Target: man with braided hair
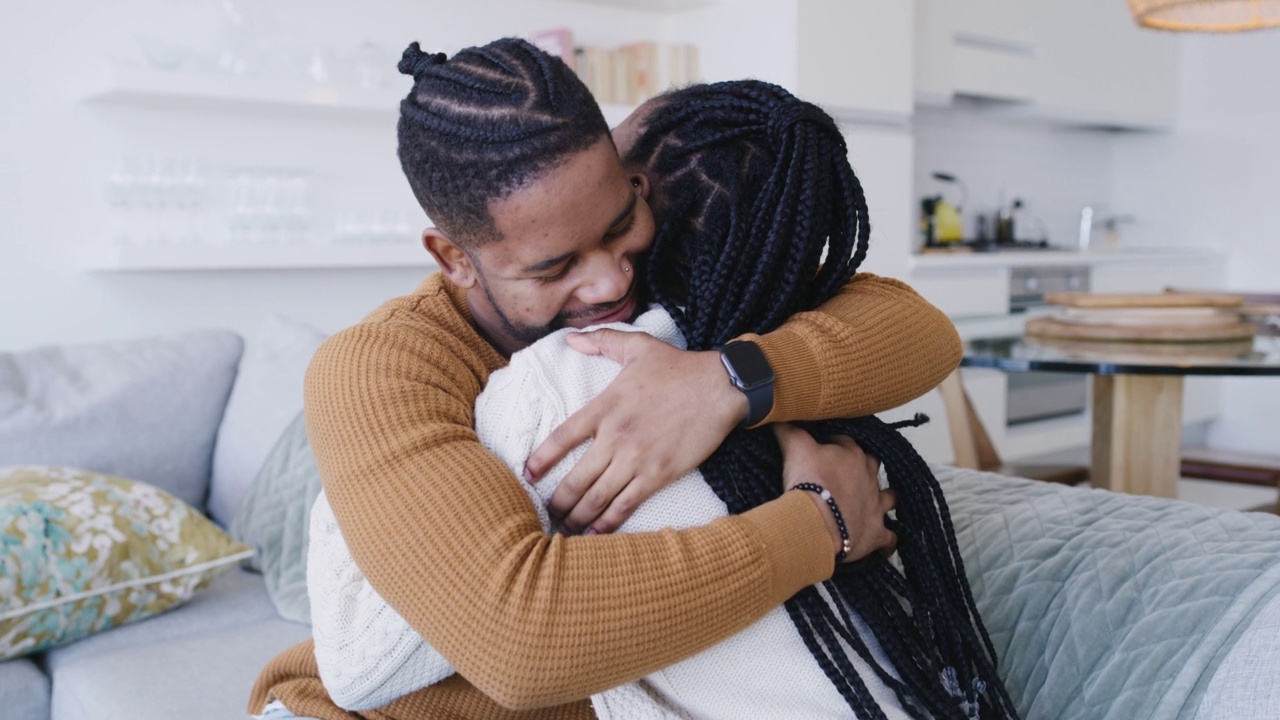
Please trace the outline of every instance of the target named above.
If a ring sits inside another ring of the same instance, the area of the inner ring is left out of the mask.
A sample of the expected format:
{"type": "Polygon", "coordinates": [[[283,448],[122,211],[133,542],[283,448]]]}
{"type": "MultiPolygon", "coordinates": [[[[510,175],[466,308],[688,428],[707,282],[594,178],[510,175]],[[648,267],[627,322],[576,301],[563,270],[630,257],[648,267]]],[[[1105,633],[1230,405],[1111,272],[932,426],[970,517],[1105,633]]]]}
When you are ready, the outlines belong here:
{"type": "MultiPolygon", "coordinates": [[[[810,310],[840,288],[867,251],[868,216],[863,189],[849,166],[843,136],[828,114],[772,84],[740,80],[673,91],[644,106],[613,134],[627,165],[646,175],[661,224],[652,251],[657,260],[649,275],[658,304],[622,329],[637,329],[679,347],[710,348],[750,330],[767,331],[791,314],[810,310]],[[833,260],[821,264],[824,246],[833,260]]],[[[642,682],[609,689],[592,697],[599,718],[683,717],[716,718],[942,717],[1010,715],[980,621],[965,592],[963,569],[949,551],[954,540],[944,524],[945,501],[927,495],[939,488],[905,439],[883,424],[868,419],[846,426],[892,458],[886,465],[907,498],[900,511],[917,527],[907,537],[906,578],[873,561],[822,588],[803,592],[733,637],[693,657],[648,675],[642,682]],[[902,604],[918,617],[883,611],[876,604],[902,604]],[[873,628],[862,620],[860,607],[878,624],[873,628]]],[[[309,569],[316,657],[324,684],[338,703],[352,709],[370,709],[450,676],[454,669],[383,603],[353,565],[322,493],[313,515],[309,569]],[[368,637],[396,637],[396,653],[368,653],[368,637]]],[[[564,328],[513,354],[509,366],[495,372],[475,405],[478,438],[518,474],[533,448],[569,416],[605,389],[620,371],[612,359],[573,352],[564,328]]],[[[770,432],[733,433],[705,464],[649,498],[618,530],[629,533],[691,527],[768,502],[781,494],[783,469],[770,432]]],[[[536,485],[524,483],[545,530],[554,531],[545,506],[568,471],[588,450],[579,446],[536,485]]],[[[839,432],[846,425],[813,429],[839,432]]]]}
{"type": "MultiPolygon", "coordinates": [[[[370,713],[366,717],[592,717],[586,696],[671,664],[734,634],[804,587],[830,577],[841,534],[826,502],[808,493],[789,493],[736,516],[686,530],[605,536],[639,501],[701,463],[751,410],[751,402],[729,382],[717,351],[685,353],[650,337],[616,343],[628,356],[607,403],[587,407],[570,422],[590,426],[594,444],[575,469],[600,480],[576,485],[579,502],[554,513],[585,535],[547,537],[511,470],[479,444],[472,429],[474,398],[507,356],[550,330],[630,319],[640,304],[639,266],[652,238],[647,176],[624,172],[595,105],[568,68],[521,41],[505,40],[463,51],[447,62],[411,47],[401,68],[415,75],[415,89],[401,106],[401,158],[411,185],[437,226],[423,233],[443,272],[328,341],[311,365],[307,381],[307,424],[329,502],[353,557],[388,604],[459,669],[459,674],[370,713]],[[588,502],[602,484],[604,502],[588,502]]],[[[752,423],[861,414],[895,406],[933,387],[958,361],[958,341],[949,321],[902,284],[856,275],[833,301],[752,339],[776,373],[773,402],[752,423]]],[[[811,441],[788,445],[787,473],[826,482],[849,518],[853,558],[890,543],[880,494],[860,453],[811,441]]],[[[250,707],[257,712],[273,697],[301,716],[344,717],[319,684],[310,642],[279,656],[260,676],[250,707]]],[[[525,473],[535,479],[555,464],[577,427],[535,450],[525,473]]]]}

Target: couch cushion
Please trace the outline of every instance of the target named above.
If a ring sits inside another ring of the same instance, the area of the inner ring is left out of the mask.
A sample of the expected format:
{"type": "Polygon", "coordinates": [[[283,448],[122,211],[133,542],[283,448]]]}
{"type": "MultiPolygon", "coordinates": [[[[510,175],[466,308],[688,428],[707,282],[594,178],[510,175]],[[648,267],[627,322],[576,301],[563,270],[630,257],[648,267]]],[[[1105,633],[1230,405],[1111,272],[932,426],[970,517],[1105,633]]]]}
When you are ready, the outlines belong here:
{"type": "Polygon", "coordinates": [[[306,574],[310,512],[322,486],[318,470],[307,437],[304,417],[300,412],[280,437],[233,520],[230,530],[232,536],[257,548],[255,566],[262,571],[267,589],[281,617],[298,622],[310,623],[310,613],[306,574]]]}
{"type": "Polygon", "coordinates": [[[249,546],[233,541],[212,522],[179,499],[148,484],[80,470],[59,467],[21,466],[0,469],[0,658],[11,657],[64,644],[110,628],[145,619],[184,601],[253,553],[249,546]]]}
{"type": "Polygon", "coordinates": [[[246,338],[245,349],[217,436],[214,450],[208,507],[210,515],[225,528],[230,523],[242,498],[260,471],[278,437],[303,408],[303,379],[312,355],[326,337],[322,331],[277,315],[268,317],[257,331],[246,338]]]}
{"type": "Polygon", "coordinates": [[[131,720],[222,720],[247,717],[247,702],[254,681],[265,664],[280,651],[309,637],[308,627],[281,620],[268,620],[252,624],[235,626],[176,639],[97,653],[63,663],[53,671],[52,716],[53,720],[93,720],[97,718],[127,718],[131,720]]]}
{"type": "Polygon", "coordinates": [[[266,621],[279,619],[264,586],[261,575],[237,568],[215,581],[204,591],[187,603],[165,613],[131,625],[114,629],[50,651],[45,654],[45,663],[49,673],[55,675],[63,668],[97,656],[108,655],[125,649],[175,641],[192,636],[233,629],[266,621]]]}
{"type": "Polygon", "coordinates": [[[167,491],[202,511],[208,486],[214,440],[243,347],[240,338],[230,331],[208,330],[161,337],[0,353],[0,465],[37,464],[72,466],[143,481],[167,491]]]}
{"type": "Polygon", "coordinates": [[[1258,615],[1215,672],[1196,715],[1196,720],[1216,720],[1224,717],[1233,720],[1272,720],[1280,707],[1280,682],[1276,681],[1280,673],[1280,595],[1277,595],[1258,615]]]}
{"type": "Polygon", "coordinates": [[[0,707],[6,720],[48,720],[50,709],[50,684],[48,676],[29,658],[19,658],[0,662],[0,707]]]}

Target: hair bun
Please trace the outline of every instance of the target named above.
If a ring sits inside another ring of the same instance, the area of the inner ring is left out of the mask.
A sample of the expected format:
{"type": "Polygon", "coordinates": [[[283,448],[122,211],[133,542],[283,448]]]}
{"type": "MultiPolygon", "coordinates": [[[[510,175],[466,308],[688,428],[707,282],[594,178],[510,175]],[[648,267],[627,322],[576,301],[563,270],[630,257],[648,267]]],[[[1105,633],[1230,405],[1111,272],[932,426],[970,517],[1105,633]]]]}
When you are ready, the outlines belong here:
{"type": "Polygon", "coordinates": [[[448,59],[444,52],[432,53],[426,53],[422,51],[418,42],[414,40],[404,51],[397,67],[402,74],[410,75],[417,79],[427,70],[436,65],[443,63],[448,59]]]}
{"type": "Polygon", "coordinates": [[[823,130],[833,133],[839,138],[839,129],[830,115],[814,104],[799,99],[781,104],[769,112],[767,123],[767,131],[771,141],[778,147],[784,142],[791,129],[802,122],[811,123],[823,130]]]}

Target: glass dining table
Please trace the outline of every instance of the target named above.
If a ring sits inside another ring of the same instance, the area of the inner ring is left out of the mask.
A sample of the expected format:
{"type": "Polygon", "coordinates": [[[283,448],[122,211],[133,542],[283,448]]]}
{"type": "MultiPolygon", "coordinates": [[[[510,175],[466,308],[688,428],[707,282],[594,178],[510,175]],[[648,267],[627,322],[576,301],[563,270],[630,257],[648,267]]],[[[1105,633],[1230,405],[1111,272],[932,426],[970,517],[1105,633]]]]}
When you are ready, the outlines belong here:
{"type": "Polygon", "coordinates": [[[1280,336],[1260,336],[1236,341],[1187,343],[1072,340],[1026,335],[1006,338],[972,339],[965,344],[962,366],[992,368],[1010,372],[1057,372],[1092,374],[1091,485],[1121,492],[1177,498],[1181,450],[1183,388],[1185,376],[1280,376],[1280,336]]]}

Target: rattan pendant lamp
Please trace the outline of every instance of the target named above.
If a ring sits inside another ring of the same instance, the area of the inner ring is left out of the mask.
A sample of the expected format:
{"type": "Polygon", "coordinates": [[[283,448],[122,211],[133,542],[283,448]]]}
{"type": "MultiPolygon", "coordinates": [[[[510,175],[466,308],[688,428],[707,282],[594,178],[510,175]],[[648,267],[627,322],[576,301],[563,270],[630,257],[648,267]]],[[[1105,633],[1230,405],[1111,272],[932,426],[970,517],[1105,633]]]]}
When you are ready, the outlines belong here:
{"type": "Polygon", "coordinates": [[[1236,32],[1280,26],[1280,0],[1128,0],[1131,11],[1136,22],[1144,27],[1175,31],[1206,32],[1236,32]]]}

